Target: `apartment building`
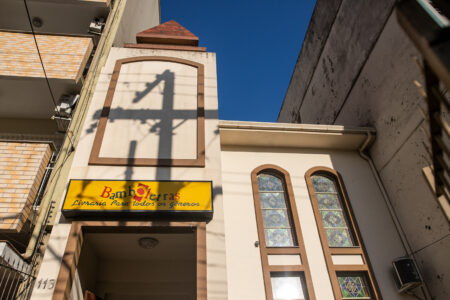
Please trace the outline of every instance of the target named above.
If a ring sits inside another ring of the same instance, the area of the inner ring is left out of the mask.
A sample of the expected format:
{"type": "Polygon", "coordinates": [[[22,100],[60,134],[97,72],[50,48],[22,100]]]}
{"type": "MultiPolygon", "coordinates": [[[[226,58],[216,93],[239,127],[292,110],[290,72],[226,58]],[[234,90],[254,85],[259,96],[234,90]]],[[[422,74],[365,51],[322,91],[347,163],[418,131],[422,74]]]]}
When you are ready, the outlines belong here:
{"type": "Polygon", "coordinates": [[[80,124],[84,118],[84,111],[91,100],[93,86],[98,79],[99,70],[112,45],[120,45],[134,41],[135,31],[159,24],[159,1],[66,0],[62,1],[32,0],[21,1],[5,0],[0,3],[0,162],[0,299],[28,299],[45,249],[46,240],[54,221],[57,206],[64,191],[67,175],[79,137],[80,124]],[[138,21],[132,20],[136,14],[142,16],[138,21]]]}

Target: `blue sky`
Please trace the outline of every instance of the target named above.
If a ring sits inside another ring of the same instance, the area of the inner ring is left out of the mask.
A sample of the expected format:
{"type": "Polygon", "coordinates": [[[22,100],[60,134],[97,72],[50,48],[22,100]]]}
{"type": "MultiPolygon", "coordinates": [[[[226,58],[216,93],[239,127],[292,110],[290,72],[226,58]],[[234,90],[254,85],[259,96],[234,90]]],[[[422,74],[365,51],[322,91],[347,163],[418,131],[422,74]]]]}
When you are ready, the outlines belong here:
{"type": "Polygon", "coordinates": [[[216,52],[217,56],[217,64],[219,107],[219,118],[225,120],[260,121],[275,122],[289,83],[315,4],[315,0],[194,0],[190,1],[182,0],[161,0],[161,22],[175,20],[200,38],[200,46],[207,47],[207,51],[216,52]]]}

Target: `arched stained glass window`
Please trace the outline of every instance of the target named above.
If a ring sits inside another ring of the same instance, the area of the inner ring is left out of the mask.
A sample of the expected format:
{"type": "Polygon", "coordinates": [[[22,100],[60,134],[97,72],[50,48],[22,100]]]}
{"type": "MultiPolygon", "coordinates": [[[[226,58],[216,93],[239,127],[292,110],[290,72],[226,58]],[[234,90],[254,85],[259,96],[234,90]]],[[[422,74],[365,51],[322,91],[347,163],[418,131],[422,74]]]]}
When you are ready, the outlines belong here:
{"type": "Polygon", "coordinates": [[[305,177],[314,213],[325,258],[331,281],[335,299],[341,300],[346,299],[371,299],[375,300],[380,299],[379,292],[375,287],[376,283],[368,262],[357,227],[351,208],[342,177],[335,170],[325,167],[315,167],[306,172],[305,177]],[[358,259],[348,261],[346,265],[336,262],[343,257],[348,258],[352,257],[358,259]]]}
{"type": "Polygon", "coordinates": [[[297,242],[295,238],[295,232],[292,223],[292,218],[288,202],[286,198],[285,185],[282,179],[274,175],[266,173],[262,173],[257,176],[258,182],[258,190],[261,202],[261,211],[263,222],[266,247],[285,247],[296,246],[297,242]]]}
{"type": "Polygon", "coordinates": [[[335,180],[323,175],[313,175],[311,178],[318,205],[329,247],[351,247],[356,246],[352,231],[351,231],[343,205],[339,191],[336,185],[336,181],[335,180]]]}
{"type": "Polygon", "coordinates": [[[304,300],[316,300],[306,252],[304,245],[291,179],[287,171],[276,165],[267,164],[255,168],[251,174],[251,178],[259,243],[260,250],[266,296],[266,300],[283,300],[287,299],[304,300]]]}

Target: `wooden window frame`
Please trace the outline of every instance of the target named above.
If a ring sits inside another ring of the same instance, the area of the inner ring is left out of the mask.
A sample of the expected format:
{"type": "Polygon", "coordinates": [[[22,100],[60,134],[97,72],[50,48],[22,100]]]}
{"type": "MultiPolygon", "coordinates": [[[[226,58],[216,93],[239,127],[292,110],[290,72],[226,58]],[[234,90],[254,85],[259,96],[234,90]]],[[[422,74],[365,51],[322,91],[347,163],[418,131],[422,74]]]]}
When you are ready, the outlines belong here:
{"type": "Polygon", "coordinates": [[[265,164],[254,169],[251,173],[251,178],[258,233],[259,243],[266,297],[267,300],[273,300],[272,286],[271,281],[271,273],[278,273],[283,272],[292,273],[297,272],[302,273],[306,284],[306,291],[309,300],[316,300],[310,270],[303,239],[301,228],[299,221],[292,185],[289,173],[285,170],[278,166],[269,164],[265,164]],[[261,202],[259,193],[257,176],[263,173],[268,174],[272,174],[281,178],[284,182],[285,196],[289,206],[294,234],[295,238],[297,242],[297,246],[287,247],[267,247],[265,239],[263,220],[261,209],[261,202]],[[301,259],[301,265],[269,265],[268,255],[299,255],[301,259]]]}
{"type": "Polygon", "coordinates": [[[196,238],[196,300],[207,300],[207,284],[206,237],[206,222],[160,222],[138,221],[78,221],[72,223],[54,290],[52,300],[69,300],[76,269],[78,265],[85,233],[168,233],[176,231],[181,232],[195,232],[196,238]]]}
{"type": "Polygon", "coordinates": [[[205,124],[204,101],[204,65],[193,61],[173,57],[155,56],[141,56],[121,59],[116,61],[98,124],[88,164],[93,165],[135,166],[182,167],[205,167],[205,124]],[[153,158],[134,158],[134,159],[119,157],[101,157],[100,152],[114,96],[122,65],[137,62],[145,62],[147,61],[156,61],[169,62],[187,65],[197,69],[197,124],[196,159],[190,159],[153,158]]]}
{"type": "Polygon", "coordinates": [[[308,170],[305,175],[306,183],[315,217],[316,222],[328,271],[330,278],[335,299],[339,300],[343,299],[337,277],[337,273],[346,273],[365,274],[368,282],[370,292],[372,293],[371,298],[375,300],[381,300],[382,298],[372,271],[371,265],[366,253],[359,229],[356,222],[341,175],[336,170],[325,167],[315,167],[308,170]],[[337,186],[343,212],[347,220],[348,229],[353,236],[353,240],[356,245],[352,247],[329,247],[328,240],[324,227],[311,177],[314,175],[319,175],[327,177],[333,180],[337,186]],[[332,260],[332,255],[360,255],[363,261],[363,265],[335,265],[332,260]]]}

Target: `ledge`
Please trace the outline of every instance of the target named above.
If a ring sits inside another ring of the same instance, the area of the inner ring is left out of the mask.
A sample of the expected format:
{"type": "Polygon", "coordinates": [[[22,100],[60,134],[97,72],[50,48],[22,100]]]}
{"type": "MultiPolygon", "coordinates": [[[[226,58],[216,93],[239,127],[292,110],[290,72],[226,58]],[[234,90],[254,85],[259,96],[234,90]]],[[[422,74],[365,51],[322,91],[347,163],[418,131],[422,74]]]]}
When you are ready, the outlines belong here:
{"type": "Polygon", "coordinates": [[[337,125],[294,124],[286,123],[245,122],[240,121],[219,121],[219,127],[222,146],[252,146],[263,147],[296,148],[328,149],[347,150],[358,150],[368,137],[369,135],[373,137],[376,133],[375,129],[364,127],[352,127],[337,125]]]}

